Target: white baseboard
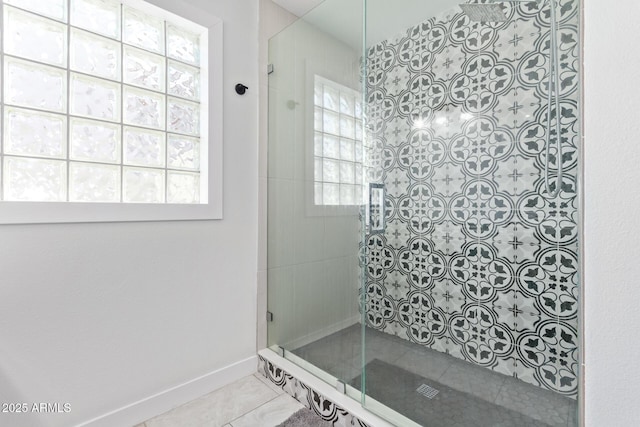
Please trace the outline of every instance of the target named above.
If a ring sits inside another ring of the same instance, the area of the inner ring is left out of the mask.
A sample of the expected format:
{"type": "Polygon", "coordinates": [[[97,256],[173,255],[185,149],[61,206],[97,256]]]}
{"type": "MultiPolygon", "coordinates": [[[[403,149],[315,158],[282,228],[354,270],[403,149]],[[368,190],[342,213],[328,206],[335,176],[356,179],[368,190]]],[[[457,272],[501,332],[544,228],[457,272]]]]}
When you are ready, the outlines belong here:
{"type": "Polygon", "coordinates": [[[258,356],[253,356],[163,391],[77,425],[76,427],[98,427],[133,426],[196,399],[257,371],[258,356]]]}
{"type": "Polygon", "coordinates": [[[315,331],[312,333],[295,339],[284,344],[285,349],[296,349],[330,335],[360,322],[361,318],[361,314],[358,314],[349,318],[328,326],[322,329],[315,331]]]}

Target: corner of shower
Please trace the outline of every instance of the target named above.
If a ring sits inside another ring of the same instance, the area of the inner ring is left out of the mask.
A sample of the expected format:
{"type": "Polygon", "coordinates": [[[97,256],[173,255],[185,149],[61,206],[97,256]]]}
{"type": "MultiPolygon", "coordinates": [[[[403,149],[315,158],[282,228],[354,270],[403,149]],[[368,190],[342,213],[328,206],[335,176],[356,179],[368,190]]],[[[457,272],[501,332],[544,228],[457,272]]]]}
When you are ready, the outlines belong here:
{"type": "Polygon", "coordinates": [[[398,426],[497,425],[578,426],[578,409],[581,295],[579,291],[580,75],[580,5],[578,0],[498,1],[441,1],[326,0],[270,40],[268,182],[268,345],[272,350],[359,403],[364,408],[398,426]]]}

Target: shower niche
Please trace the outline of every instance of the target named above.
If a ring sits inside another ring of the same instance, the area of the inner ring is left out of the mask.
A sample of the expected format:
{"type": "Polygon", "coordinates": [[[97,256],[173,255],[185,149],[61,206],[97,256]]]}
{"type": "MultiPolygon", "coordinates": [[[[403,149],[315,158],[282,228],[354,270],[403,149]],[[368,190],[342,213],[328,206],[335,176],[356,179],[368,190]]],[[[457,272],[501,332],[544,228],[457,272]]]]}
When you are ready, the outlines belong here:
{"type": "Polygon", "coordinates": [[[269,323],[268,345],[325,382],[344,384],[344,391],[369,410],[397,425],[577,426],[580,382],[579,175],[580,119],[580,4],[578,0],[545,0],[529,2],[468,2],[471,7],[486,7],[487,22],[452,1],[325,1],[269,41],[269,59],[275,69],[269,80],[268,306],[275,319],[269,323]]]}

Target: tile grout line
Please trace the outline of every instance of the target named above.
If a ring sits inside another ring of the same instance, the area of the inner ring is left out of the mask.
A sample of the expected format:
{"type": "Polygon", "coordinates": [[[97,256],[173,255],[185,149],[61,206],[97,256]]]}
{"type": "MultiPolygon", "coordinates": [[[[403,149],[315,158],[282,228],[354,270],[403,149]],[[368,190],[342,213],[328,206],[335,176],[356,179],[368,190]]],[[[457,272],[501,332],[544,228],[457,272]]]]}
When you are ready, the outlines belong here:
{"type": "MultiPolygon", "coordinates": [[[[266,387],[272,392],[276,395],[270,399],[262,404],[252,409],[233,419],[233,421],[235,421],[245,415],[262,406],[265,404],[270,402],[280,396],[282,395],[278,393],[274,390],[272,389],[259,378],[258,378],[254,375],[258,372],[255,373],[250,375],[253,377],[266,387]]],[[[228,422],[231,423],[231,421],[228,422]]]]}
{"type": "Polygon", "coordinates": [[[259,380],[273,391],[279,396],[286,393],[283,389],[279,387],[261,374],[260,372],[257,372],[253,374],[259,380]],[[271,386],[278,388],[279,391],[274,390],[271,386]]]}
{"type": "MultiPolygon", "coordinates": [[[[282,396],[284,395],[282,394],[276,394],[276,396],[269,400],[256,407],[255,407],[239,416],[235,418],[228,422],[226,423],[232,425],[233,422],[236,421],[241,418],[248,414],[253,412],[265,405],[282,396]]],[[[276,392],[270,389],[271,391],[276,392]]],[[[293,397],[289,396],[290,397],[293,399],[293,397]]]]}
{"type": "Polygon", "coordinates": [[[447,367],[442,373],[436,380],[437,381],[441,383],[440,379],[442,379],[448,371],[452,368],[453,364],[454,363],[449,363],[447,367]]]}
{"type": "MultiPolygon", "coordinates": [[[[175,411],[207,396],[211,394],[215,393],[244,379],[251,377],[258,381],[276,395],[267,401],[257,407],[255,407],[242,414],[238,416],[233,419],[235,421],[239,418],[251,412],[264,404],[269,402],[280,396],[276,391],[268,387],[268,385],[261,381],[254,375],[259,373],[257,372],[244,377],[243,377],[227,385],[212,391],[200,396],[174,408],[164,412],[160,414],[154,415],[153,417],[146,420],[143,423],[137,424],[133,427],[138,427],[140,424],[143,427],[147,427],[146,422],[154,419],[158,417],[175,411]]],[[[227,421],[222,425],[225,426],[231,423],[231,421],[227,421]]]]}
{"type": "Polygon", "coordinates": [[[503,407],[503,406],[498,404],[497,402],[506,384],[506,380],[503,380],[499,389],[495,397],[492,402],[494,404],[497,406],[503,407]]]}

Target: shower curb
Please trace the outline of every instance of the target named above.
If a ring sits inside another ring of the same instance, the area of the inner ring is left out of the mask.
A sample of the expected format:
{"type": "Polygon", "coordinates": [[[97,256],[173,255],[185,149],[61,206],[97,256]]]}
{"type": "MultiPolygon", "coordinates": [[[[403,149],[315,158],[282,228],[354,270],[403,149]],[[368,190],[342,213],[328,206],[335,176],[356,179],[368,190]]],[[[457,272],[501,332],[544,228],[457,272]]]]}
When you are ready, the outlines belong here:
{"type": "MultiPolygon", "coordinates": [[[[391,426],[385,422],[373,424],[364,421],[352,413],[312,387],[301,381],[297,378],[265,357],[267,350],[263,350],[258,355],[258,372],[266,378],[309,409],[313,410],[316,414],[324,420],[332,423],[336,427],[342,427],[355,426],[362,427],[391,426]]],[[[273,359],[280,358],[274,352],[273,359]]],[[[353,401],[354,404],[359,405],[357,402],[353,401]]]]}

